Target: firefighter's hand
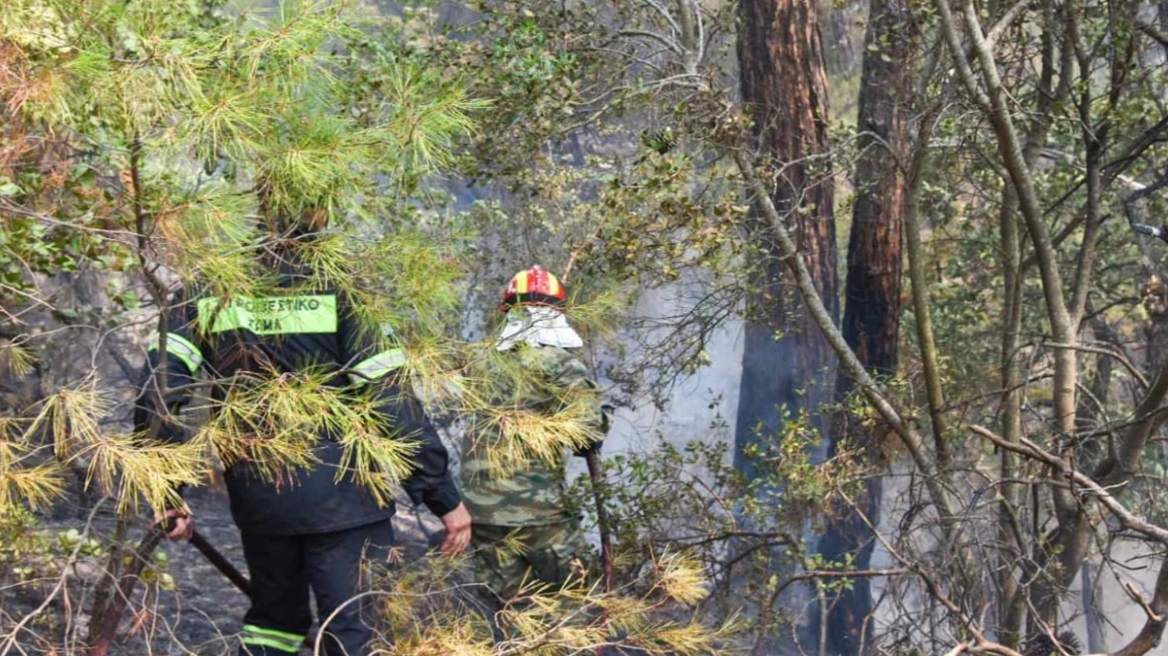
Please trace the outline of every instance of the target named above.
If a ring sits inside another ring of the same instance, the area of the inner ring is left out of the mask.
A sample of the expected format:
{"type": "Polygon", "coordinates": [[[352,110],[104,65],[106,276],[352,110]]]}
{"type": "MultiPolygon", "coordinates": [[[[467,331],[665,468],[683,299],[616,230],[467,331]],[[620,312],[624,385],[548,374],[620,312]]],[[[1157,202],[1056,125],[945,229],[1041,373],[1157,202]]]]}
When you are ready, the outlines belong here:
{"type": "Polygon", "coordinates": [[[190,539],[194,529],[193,521],[189,514],[181,510],[173,509],[166,510],[162,518],[157,519],[155,523],[160,524],[169,539],[173,541],[190,539]]]}
{"type": "Polygon", "coordinates": [[[442,516],[441,518],[446,530],[446,536],[440,548],[441,552],[448,555],[456,555],[462,552],[468,547],[471,537],[471,517],[464,504],[460,503],[458,507],[442,516]]]}

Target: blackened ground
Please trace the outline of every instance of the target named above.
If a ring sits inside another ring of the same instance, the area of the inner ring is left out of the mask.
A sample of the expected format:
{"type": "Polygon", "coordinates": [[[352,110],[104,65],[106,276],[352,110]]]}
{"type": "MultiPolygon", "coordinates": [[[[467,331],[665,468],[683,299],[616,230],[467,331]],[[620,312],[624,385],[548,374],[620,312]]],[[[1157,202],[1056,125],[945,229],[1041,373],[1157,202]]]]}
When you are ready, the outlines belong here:
{"type": "MultiPolygon", "coordinates": [[[[172,590],[139,582],[123,615],[111,656],[172,656],[196,654],[206,656],[237,653],[243,616],[249,605],[248,599],[205,556],[189,543],[164,541],[156,550],[165,555],[165,563],[155,571],[172,575],[175,584],[172,590]]],[[[92,604],[93,587],[105,565],[104,559],[83,557],[70,571],[68,594],[58,594],[30,627],[40,627],[36,634],[44,637],[67,625],[71,636],[58,639],[67,645],[55,653],[83,653],[92,604]]],[[[247,574],[238,532],[231,519],[225,492],[209,488],[191,490],[185,497],[193,512],[197,531],[242,573],[247,574]]],[[[398,548],[407,561],[422,557],[432,541],[441,538],[441,522],[424,510],[420,516],[399,502],[394,524],[398,548]]],[[[104,540],[113,535],[115,521],[110,513],[90,513],[76,504],[64,504],[41,524],[54,535],[74,527],[104,540]]],[[[12,623],[35,609],[54,581],[38,587],[0,586],[0,637],[11,629],[12,623]]],[[[52,653],[26,631],[18,644],[27,653],[52,653]]],[[[130,529],[130,543],[137,544],[146,531],[148,521],[142,520],[130,529]]]]}
{"type": "MultiPolygon", "coordinates": [[[[156,551],[165,555],[165,565],[156,570],[173,576],[175,589],[161,589],[158,585],[141,582],[135,587],[130,606],[124,612],[109,656],[217,656],[237,653],[243,616],[249,605],[248,599],[190,543],[163,541],[156,551]]],[[[82,557],[69,573],[68,595],[58,594],[19,640],[19,651],[29,654],[84,654],[94,587],[105,565],[105,559],[82,557]],[[50,650],[34,636],[52,636],[55,649],[50,650]],[[69,627],[67,638],[61,636],[63,626],[69,627]]],[[[243,574],[247,574],[238,532],[231,519],[226,494],[213,488],[200,488],[189,491],[185,497],[193,512],[197,531],[243,574]]],[[[441,522],[426,510],[416,514],[399,498],[398,513],[393,522],[403,567],[412,562],[427,569],[430,565],[418,561],[443,538],[441,522]]],[[[112,513],[92,513],[77,504],[63,504],[41,522],[51,535],[73,528],[86,531],[105,543],[113,536],[115,522],[112,513]]],[[[39,587],[0,585],[0,641],[11,630],[12,624],[36,609],[55,582],[55,575],[39,587]]],[[[145,534],[149,524],[144,518],[131,527],[128,543],[137,544],[145,534]]],[[[608,653],[616,655],[637,655],[645,653],[633,648],[609,648],[608,653]]],[[[0,581],[9,577],[1,570],[0,581]]]]}

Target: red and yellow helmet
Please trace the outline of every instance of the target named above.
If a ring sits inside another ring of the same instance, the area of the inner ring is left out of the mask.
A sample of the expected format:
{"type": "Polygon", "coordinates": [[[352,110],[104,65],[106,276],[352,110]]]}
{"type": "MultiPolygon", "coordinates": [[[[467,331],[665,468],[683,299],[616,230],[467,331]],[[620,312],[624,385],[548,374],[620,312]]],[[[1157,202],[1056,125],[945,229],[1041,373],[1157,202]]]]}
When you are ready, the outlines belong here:
{"type": "Polygon", "coordinates": [[[547,271],[538,265],[535,265],[514,275],[505,289],[500,307],[501,311],[506,312],[518,305],[526,304],[562,307],[566,302],[566,290],[555,275],[547,271]]]}

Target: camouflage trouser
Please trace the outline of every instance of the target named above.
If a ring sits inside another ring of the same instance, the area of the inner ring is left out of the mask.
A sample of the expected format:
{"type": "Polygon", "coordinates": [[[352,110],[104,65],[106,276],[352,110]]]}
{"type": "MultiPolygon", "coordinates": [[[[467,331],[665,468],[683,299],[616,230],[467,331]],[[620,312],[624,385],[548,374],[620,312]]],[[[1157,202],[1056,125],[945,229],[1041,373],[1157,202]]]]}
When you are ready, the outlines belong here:
{"type": "Polygon", "coordinates": [[[578,579],[584,568],[583,558],[586,552],[583,536],[575,522],[565,522],[550,525],[530,526],[505,526],[474,524],[472,528],[472,545],[476,580],[486,586],[500,598],[505,600],[513,598],[523,585],[535,582],[543,583],[558,589],[571,579],[578,579]]]}

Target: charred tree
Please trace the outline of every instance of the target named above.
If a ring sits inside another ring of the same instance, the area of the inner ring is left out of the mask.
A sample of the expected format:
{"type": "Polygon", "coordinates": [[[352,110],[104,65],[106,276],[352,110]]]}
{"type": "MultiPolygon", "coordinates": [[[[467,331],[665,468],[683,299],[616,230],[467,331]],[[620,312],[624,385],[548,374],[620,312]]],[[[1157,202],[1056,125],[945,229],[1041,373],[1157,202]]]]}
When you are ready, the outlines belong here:
{"type": "MultiPolygon", "coordinates": [[[[898,362],[898,343],[901,309],[900,290],[902,274],[901,232],[905,185],[902,162],[906,153],[905,100],[912,93],[909,61],[916,49],[907,0],[871,0],[859,99],[858,125],[860,153],[854,170],[855,198],[848,248],[842,335],[866,368],[877,379],[895,376],[898,362]]],[[[878,521],[882,487],[879,471],[880,428],[870,435],[848,417],[846,401],[856,388],[855,380],[842,371],[836,381],[835,397],[842,406],[833,419],[829,439],[829,457],[850,451],[873,467],[857,510],[841,509],[841,514],[829,520],[817,551],[829,561],[842,563],[850,554],[855,569],[868,569],[875,541],[862,515],[874,523],[878,521]]],[[[869,580],[861,576],[826,605],[827,617],[817,616],[815,626],[826,621],[825,646],[828,654],[859,654],[865,638],[870,640],[872,603],[869,580]]]]}
{"type": "MultiPolygon", "coordinates": [[[[815,3],[802,0],[744,0],[739,4],[740,20],[738,45],[742,98],[750,110],[758,154],[769,169],[764,176],[770,184],[770,195],[777,209],[797,231],[801,253],[829,313],[838,320],[835,228],[827,120],[826,75],[815,3]]],[[[745,329],[743,368],[736,428],[735,466],[753,477],[758,473],[748,455],[752,445],[782,429],[784,412],[812,410],[825,400],[835,360],[823,335],[799,301],[783,271],[779,244],[763,219],[752,222],[748,237],[756,246],[760,260],[745,329]]]]}

